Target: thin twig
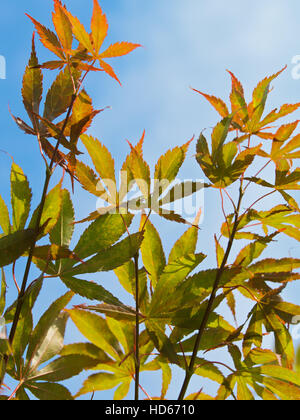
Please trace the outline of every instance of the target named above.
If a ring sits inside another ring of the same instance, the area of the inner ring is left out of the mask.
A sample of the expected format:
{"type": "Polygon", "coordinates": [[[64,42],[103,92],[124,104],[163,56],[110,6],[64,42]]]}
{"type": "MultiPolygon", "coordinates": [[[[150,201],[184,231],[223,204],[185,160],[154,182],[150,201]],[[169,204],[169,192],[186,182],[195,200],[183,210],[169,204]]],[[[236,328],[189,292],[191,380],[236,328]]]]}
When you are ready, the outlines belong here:
{"type": "Polygon", "coordinates": [[[135,268],[135,272],[136,294],[136,315],[135,338],[135,400],[138,401],[139,399],[139,387],[140,369],[140,365],[139,342],[139,336],[140,332],[139,325],[139,267],[138,263],[139,257],[139,253],[137,253],[134,258],[135,268]]]}
{"type": "Polygon", "coordinates": [[[212,292],[204,315],[200,326],[194,347],[189,367],[186,373],[185,379],[179,395],[179,400],[183,400],[184,398],[191,379],[194,373],[194,369],[197,357],[203,335],[213,308],[218,289],[229,257],[238,228],[239,224],[239,214],[242,202],[243,196],[243,187],[242,189],[243,180],[241,180],[240,190],[238,203],[236,212],[235,213],[235,219],[232,231],[227,248],[226,252],[223,259],[222,263],[217,273],[212,292]]]}

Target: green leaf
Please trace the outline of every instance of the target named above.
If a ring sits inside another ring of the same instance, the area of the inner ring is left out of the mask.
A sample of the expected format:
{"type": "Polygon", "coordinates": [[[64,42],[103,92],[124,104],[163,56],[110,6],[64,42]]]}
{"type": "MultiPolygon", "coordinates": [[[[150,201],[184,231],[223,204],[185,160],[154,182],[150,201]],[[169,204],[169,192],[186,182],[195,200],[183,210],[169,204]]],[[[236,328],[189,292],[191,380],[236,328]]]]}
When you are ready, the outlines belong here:
{"type": "Polygon", "coordinates": [[[121,302],[102,286],[94,283],[90,281],[81,280],[74,277],[66,277],[68,276],[60,278],[66,286],[75,293],[81,296],[90,300],[96,300],[100,302],[104,302],[110,304],[121,305],[121,302]]]}
{"type": "Polygon", "coordinates": [[[176,349],[175,345],[171,341],[167,335],[165,334],[164,327],[159,323],[151,320],[146,322],[147,331],[150,338],[155,346],[162,356],[168,359],[170,363],[175,364],[179,364],[179,360],[177,356],[176,349]]]}
{"type": "Polygon", "coordinates": [[[15,261],[23,255],[31,245],[36,235],[35,231],[31,229],[21,230],[12,234],[5,236],[0,238],[0,267],[3,267],[9,265],[15,261]]]}
{"type": "Polygon", "coordinates": [[[80,391],[76,394],[75,398],[77,398],[88,393],[93,393],[97,391],[101,391],[108,390],[115,388],[120,382],[120,378],[113,374],[107,373],[100,373],[92,375],[84,382],[83,386],[80,391]]]}
{"type": "Polygon", "coordinates": [[[194,226],[189,229],[177,240],[172,249],[170,253],[168,263],[170,264],[187,255],[195,253],[198,239],[198,230],[196,226],[199,224],[200,213],[194,221],[195,228],[194,226]]]}
{"type": "Polygon", "coordinates": [[[232,117],[225,117],[221,122],[217,124],[213,131],[212,136],[212,158],[214,162],[218,156],[219,151],[223,148],[224,143],[227,137],[232,120],[232,117]]]}
{"type": "Polygon", "coordinates": [[[73,297],[73,293],[69,292],[54,302],[40,319],[36,327],[32,333],[27,353],[26,359],[29,364],[31,371],[35,371],[39,365],[49,360],[60,352],[63,346],[64,335],[67,318],[65,315],[59,317],[60,314],[73,297]]]}
{"type": "Polygon", "coordinates": [[[106,321],[101,317],[88,311],[78,309],[74,309],[68,311],[72,320],[75,324],[81,333],[93,344],[98,347],[117,360],[119,359],[121,352],[118,342],[116,338],[110,330],[108,326],[106,321]]]}
{"type": "Polygon", "coordinates": [[[254,349],[250,351],[245,360],[245,364],[253,366],[256,365],[262,365],[278,363],[278,355],[274,353],[270,350],[266,350],[259,348],[254,348],[254,349]]]}
{"type": "Polygon", "coordinates": [[[240,401],[253,401],[255,400],[247,385],[247,381],[241,376],[238,375],[237,378],[237,399],[240,401]]]}
{"type": "Polygon", "coordinates": [[[276,352],[282,356],[282,362],[283,366],[288,368],[292,368],[294,364],[294,357],[295,355],[293,341],[291,336],[287,328],[282,323],[278,318],[274,310],[267,313],[265,324],[267,331],[274,333],[275,337],[275,342],[276,352]]]}
{"type": "Polygon", "coordinates": [[[105,193],[106,191],[105,189],[99,181],[100,181],[100,179],[91,168],[84,164],[83,162],[77,161],[76,164],[76,175],[80,183],[85,190],[96,196],[102,197],[105,193]]]}
{"type": "Polygon", "coordinates": [[[130,389],[131,379],[131,378],[127,380],[126,380],[123,382],[121,384],[117,389],[115,392],[114,396],[114,400],[115,400],[119,401],[124,399],[128,394],[130,389]]]}
{"type": "Polygon", "coordinates": [[[35,126],[35,119],[34,114],[39,114],[39,107],[41,102],[43,90],[43,77],[41,69],[37,68],[38,64],[38,60],[36,54],[34,39],[33,35],[32,42],[32,50],[30,59],[27,67],[24,74],[23,79],[22,91],[23,103],[28,114],[34,126],[35,126]]]}
{"type": "Polygon", "coordinates": [[[145,200],[148,200],[151,190],[151,177],[150,170],[149,166],[142,156],[137,150],[131,145],[131,152],[129,160],[129,167],[134,179],[138,186],[145,200]]]}
{"type": "Polygon", "coordinates": [[[12,232],[11,231],[10,220],[9,213],[8,209],[4,201],[0,195],[0,225],[2,229],[4,234],[7,235],[12,232]]]}
{"type": "Polygon", "coordinates": [[[94,366],[94,362],[91,358],[83,356],[75,355],[61,357],[52,362],[44,368],[39,371],[34,372],[28,379],[30,382],[39,380],[53,382],[58,382],[66,380],[76,376],[84,370],[94,366]]]}
{"type": "Polygon", "coordinates": [[[298,387],[300,387],[300,378],[298,374],[292,370],[283,367],[270,365],[271,366],[263,366],[258,368],[254,368],[253,367],[252,372],[259,375],[263,375],[287,382],[297,386],[298,387]]]}
{"type": "Polygon", "coordinates": [[[100,271],[108,271],[113,270],[118,267],[122,265],[128,261],[135,256],[139,249],[143,239],[142,233],[139,233],[131,235],[117,244],[103,251],[98,253],[97,255],[86,262],[79,265],[75,266],[72,270],[68,271],[68,275],[79,275],[87,273],[94,273],[100,271]]]}
{"type": "Polygon", "coordinates": [[[51,243],[64,247],[69,247],[73,235],[74,229],[74,212],[73,205],[71,200],[70,193],[66,190],[62,190],[62,202],[60,215],[58,220],[56,224],[52,230],[50,234],[50,239],[51,243]]]}
{"type": "Polygon", "coordinates": [[[183,165],[190,142],[180,147],[175,147],[174,149],[170,150],[164,155],[160,157],[155,167],[155,174],[154,179],[159,181],[159,188],[160,190],[158,196],[160,196],[169,185],[171,183],[174,181],[182,165],[183,165]]]}
{"type": "Polygon", "coordinates": [[[161,396],[161,400],[164,400],[165,398],[172,379],[172,371],[168,363],[166,362],[159,362],[160,365],[162,370],[162,385],[161,396]]]}
{"type": "Polygon", "coordinates": [[[264,238],[262,238],[248,245],[240,251],[240,252],[234,263],[235,266],[242,266],[247,267],[254,260],[258,258],[259,258],[263,251],[267,248],[268,244],[272,241],[275,236],[277,236],[277,233],[264,238]]]}
{"type": "MultiPolygon", "coordinates": [[[[33,326],[33,321],[32,310],[41,290],[43,282],[42,278],[39,278],[34,284],[30,286],[25,295],[19,321],[17,327],[12,347],[13,353],[19,372],[18,371],[19,377],[22,375],[22,367],[23,361],[22,357],[25,350],[28,345],[33,326]]],[[[15,314],[16,302],[10,309],[9,307],[5,314],[5,318],[8,322],[11,318],[15,314]]]]}
{"type": "Polygon", "coordinates": [[[266,78],[260,82],[254,90],[253,95],[253,114],[251,118],[251,126],[253,130],[260,121],[264,111],[266,102],[269,92],[271,82],[279,76],[286,68],[286,67],[281,70],[275,74],[271,76],[266,78]]]}
{"type": "MultiPolygon", "coordinates": [[[[194,194],[201,190],[205,187],[205,184],[202,183],[204,182],[185,181],[181,183],[177,183],[169,190],[168,190],[166,194],[159,200],[158,205],[162,206],[181,200],[194,194]]],[[[151,208],[157,204],[152,202],[151,204],[151,208]]]]}
{"type": "Polygon", "coordinates": [[[70,401],[74,399],[69,391],[62,385],[54,383],[48,382],[31,382],[30,384],[26,384],[26,388],[37,398],[42,401],[70,401]]]}
{"type": "Polygon", "coordinates": [[[216,253],[217,264],[219,268],[220,268],[224,259],[225,253],[224,249],[222,247],[217,239],[216,235],[215,237],[215,241],[216,253]]]}
{"type": "Polygon", "coordinates": [[[243,352],[245,357],[248,355],[253,345],[260,347],[263,341],[263,328],[264,314],[259,308],[257,304],[252,312],[252,316],[247,330],[244,337],[243,346],[243,352]]]}
{"type": "Polygon", "coordinates": [[[130,214],[123,215],[117,214],[107,214],[100,216],[91,224],[89,226],[82,235],[77,245],[74,250],[74,252],[80,259],[84,259],[110,247],[118,241],[126,231],[126,225],[128,229],[134,217],[130,214]]]}
{"type": "Polygon", "coordinates": [[[146,215],[142,215],[141,220],[141,229],[145,226],[144,231],[144,239],[141,246],[141,252],[144,266],[150,276],[154,288],[166,265],[166,260],[161,240],[158,232],[152,223],[148,220],[146,215]]]}
{"type": "Polygon", "coordinates": [[[105,315],[110,318],[107,318],[107,322],[109,322],[111,318],[112,319],[119,321],[131,322],[135,322],[136,320],[136,313],[134,309],[121,304],[122,305],[104,304],[98,304],[100,305],[92,306],[85,306],[84,309],[97,312],[105,315]]]}
{"type": "MultiPolygon", "coordinates": [[[[176,307],[177,295],[174,293],[176,289],[186,278],[206,257],[204,254],[200,254],[196,255],[190,254],[166,266],[158,282],[154,292],[149,310],[149,314],[151,317],[155,314],[159,313],[168,309],[176,307]],[[172,295],[172,299],[170,299],[170,295],[172,295]],[[167,289],[168,293],[165,293],[167,289]]],[[[182,295],[179,292],[178,296],[182,300],[182,295]]]]}
{"type": "MultiPolygon", "coordinates": [[[[195,374],[202,377],[209,379],[220,384],[224,381],[224,377],[220,370],[212,363],[204,359],[198,358],[197,356],[196,361],[196,365],[195,374]]],[[[187,363],[190,363],[190,357],[186,357],[187,363]]]]}
{"type": "Polygon", "coordinates": [[[108,190],[110,194],[112,201],[116,204],[116,193],[117,195],[116,187],[115,166],[115,162],[107,148],[98,140],[92,137],[93,136],[82,135],[81,140],[86,148],[92,160],[96,170],[100,176],[102,181],[108,190]]]}
{"type": "MultiPolygon", "coordinates": [[[[47,94],[45,104],[44,113],[43,117],[51,122],[61,115],[65,113],[70,106],[72,100],[72,96],[74,93],[74,89],[72,80],[68,66],[60,72],[55,80],[52,85],[47,94]]],[[[77,70],[72,69],[72,75],[76,84],[80,78],[81,72],[77,70]]]]}
{"type": "Polygon", "coordinates": [[[65,345],[60,354],[61,356],[76,355],[82,355],[90,358],[94,360],[96,365],[100,363],[104,363],[111,362],[111,359],[107,356],[105,352],[98,347],[91,343],[77,343],[73,344],[65,345]]]}
{"type": "Polygon", "coordinates": [[[282,381],[271,378],[269,378],[265,377],[263,380],[263,384],[271,391],[275,394],[279,396],[279,398],[283,401],[291,401],[300,400],[300,388],[282,381]]]}
{"type": "MultiPolygon", "coordinates": [[[[40,225],[42,226],[45,225],[45,227],[41,235],[46,236],[54,227],[57,223],[59,219],[61,210],[62,202],[62,195],[61,184],[59,184],[51,190],[48,194],[46,198],[40,225]]],[[[35,228],[39,210],[39,206],[35,211],[30,222],[30,227],[35,228]]]]}
{"type": "Polygon", "coordinates": [[[13,213],[13,230],[16,231],[24,229],[27,219],[29,214],[32,195],[27,178],[20,167],[13,163],[11,170],[11,197],[13,213]]]}

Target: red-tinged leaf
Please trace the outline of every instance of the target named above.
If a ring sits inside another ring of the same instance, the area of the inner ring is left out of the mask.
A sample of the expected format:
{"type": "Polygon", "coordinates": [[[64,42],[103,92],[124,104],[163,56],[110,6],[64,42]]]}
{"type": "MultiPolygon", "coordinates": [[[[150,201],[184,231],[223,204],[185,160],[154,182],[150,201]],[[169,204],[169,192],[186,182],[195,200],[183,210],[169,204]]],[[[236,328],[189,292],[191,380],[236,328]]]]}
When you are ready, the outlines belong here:
{"type": "Polygon", "coordinates": [[[66,9],[61,4],[59,0],[54,0],[54,7],[55,11],[52,13],[52,17],[54,25],[60,41],[62,45],[65,50],[69,50],[72,48],[73,36],[72,30],[72,26],[69,19],[66,14],[66,9]]]}
{"type": "Polygon", "coordinates": [[[119,42],[109,46],[104,52],[100,54],[100,58],[110,58],[123,56],[128,54],[136,49],[136,48],[141,47],[141,45],[128,42],[119,42]]]}
{"type": "Polygon", "coordinates": [[[230,96],[231,103],[232,107],[232,114],[235,114],[233,118],[233,120],[242,126],[247,122],[249,118],[247,106],[246,102],[243,96],[237,90],[233,90],[230,96]]]}
{"type": "Polygon", "coordinates": [[[227,70],[228,73],[230,74],[232,82],[232,90],[234,90],[238,92],[241,96],[244,96],[244,91],[243,87],[241,83],[231,71],[227,70]]]}
{"type": "Polygon", "coordinates": [[[36,135],[36,131],[32,128],[20,118],[13,115],[9,109],[9,111],[11,116],[20,129],[26,133],[26,134],[35,135],[36,135]]]}
{"type": "MultiPolygon", "coordinates": [[[[43,150],[50,160],[52,159],[54,154],[55,150],[54,146],[45,138],[41,137],[41,145],[43,150]]],[[[68,172],[67,165],[67,157],[65,154],[58,150],[55,154],[54,158],[54,162],[63,168],[68,172]]]]}
{"type": "Polygon", "coordinates": [[[191,89],[194,91],[200,94],[206,99],[210,102],[210,103],[223,118],[227,117],[229,114],[229,112],[227,106],[221,99],[214,96],[208,95],[198,90],[194,89],[191,89]]]}
{"type": "Polygon", "coordinates": [[[83,25],[79,20],[78,18],[73,16],[68,10],[65,11],[71,23],[72,27],[73,34],[83,47],[87,49],[90,53],[94,55],[94,49],[92,43],[91,38],[89,34],[85,29],[83,25]]]}
{"type": "Polygon", "coordinates": [[[299,120],[289,124],[283,125],[279,128],[274,137],[277,141],[282,142],[288,140],[293,133],[297,127],[299,123],[299,120]]]}
{"type": "Polygon", "coordinates": [[[251,116],[251,130],[257,131],[256,129],[259,123],[264,111],[266,102],[269,92],[270,85],[272,81],[278,77],[287,67],[286,65],[284,68],[275,74],[262,80],[257,86],[254,90],[253,95],[253,113],[251,116]]]}
{"type": "Polygon", "coordinates": [[[33,113],[39,113],[39,108],[42,97],[43,89],[43,77],[42,73],[40,69],[36,68],[38,65],[38,61],[35,48],[34,36],[33,34],[32,41],[32,50],[30,59],[25,71],[23,78],[22,92],[23,102],[27,112],[34,126],[35,123],[35,118],[33,117],[33,113]]]}
{"type": "Polygon", "coordinates": [[[77,150],[76,145],[73,144],[67,140],[65,136],[61,134],[61,130],[58,126],[47,120],[47,119],[40,116],[36,116],[44,123],[48,130],[48,134],[52,137],[60,141],[60,144],[66,148],[66,149],[71,150],[75,155],[83,154],[77,150]]]}
{"type": "MultiPolygon", "coordinates": [[[[90,126],[92,121],[95,116],[105,110],[94,110],[92,103],[92,100],[85,90],[83,89],[77,97],[74,103],[71,118],[70,116],[69,122],[65,130],[65,135],[70,136],[73,130],[73,137],[76,133],[80,132],[79,136],[80,135],[87,131],[90,126]]],[[[58,126],[62,127],[65,121],[62,121],[58,126]]]]}
{"type": "Polygon", "coordinates": [[[122,85],[120,81],[116,75],[112,67],[107,63],[101,59],[99,61],[100,65],[103,70],[104,71],[111,77],[117,81],[120,85],[122,85]]]}
{"type": "Polygon", "coordinates": [[[81,70],[90,72],[91,71],[97,71],[95,72],[103,71],[103,69],[101,69],[83,62],[79,62],[73,61],[72,64],[74,68],[81,70]]]}
{"type": "Polygon", "coordinates": [[[65,60],[65,56],[63,52],[62,47],[55,33],[50,30],[41,24],[36,20],[30,16],[31,15],[26,14],[31,20],[35,26],[36,29],[40,37],[40,39],[44,46],[51,51],[56,55],[63,60],[65,60]]]}
{"type": "Polygon", "coordinates": [[[226,294],[226,298],[227,304],[234,318],[235,322],[237,322],[236,305],[236,300],[233,292],[231,292],[226,294]]]}
{"type": "Polygon", "coordinates": [[[64,61],[57,61],[53,60],[55,61],[49,61],[35,67],[37,67],[37,68],[53,70],[58,69],[62,69],[67,63],[64,61]]]}
{"type": "Polygon", "coordinates": [[[283,117],[292,113],[297,110],[300,106],[300,102],[295,104],[286,104],[282,106],[278,112],[275,112],[278,110],[274,110],[263,119],[259,125],[260,129],[273,122],[283,117]]]}
{"type": "Polygon", "coordinates": [[[102,11],[100,6],[98,2],[98,0],[94,0],[94,6],[92,18],[91,23],[91,28],[94,48],[95,50],[95,54],[98,55],[101,47],[107,35],[108,29],[108,23],[105,15],[102,11]]]}
{"type": "Polygon", "coordinates": [[[279,76],[282,72],[286,70],[287,66],[285,66],[285,67],[275,74],[262,80],[255,89],[253,93],[253,106],[254,110],[259,106],[260,106],[266,94],[269,90],[270,83],[279,76]]]}

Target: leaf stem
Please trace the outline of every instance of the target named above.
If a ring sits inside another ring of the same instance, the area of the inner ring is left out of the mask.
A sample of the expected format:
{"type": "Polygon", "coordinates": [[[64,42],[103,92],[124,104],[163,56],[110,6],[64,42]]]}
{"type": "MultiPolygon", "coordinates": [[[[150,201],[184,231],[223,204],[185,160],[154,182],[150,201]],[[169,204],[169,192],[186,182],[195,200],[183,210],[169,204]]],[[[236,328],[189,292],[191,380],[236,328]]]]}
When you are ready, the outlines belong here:
{"type": "Polygon", "coordinates": [[[198,333],[194,347],[192,356],[190,362],[189,367],[186,372],[186,376],[179,395],[178,400],[183,400],[187,391],[190,381],[193,375],[198,352],[209,318],[211,314],[219,286],[232,249],[233,244],[235,236],[237,232],[239,224],[239,214],[242,202],[243,196],[242,181],[241,184],[239,198],[238,203],[235,214],[235,219],[234,223],[233,228],[223,260],[217,274],[206,310],[199,328],[198,333]]]}
{"type": "Polygon", "coordinates": [[[139,342],[139,333],[140,335],[139,326],[139,268],[138,264],[139,258],[139,253],[137,253],[134,258],[135,265],[136,295],[136,315],[135,338],[135,400],[138,401],[139,399],[139,390],[140,386],[139,382],[140,374],[140,365],[139,342]]]}

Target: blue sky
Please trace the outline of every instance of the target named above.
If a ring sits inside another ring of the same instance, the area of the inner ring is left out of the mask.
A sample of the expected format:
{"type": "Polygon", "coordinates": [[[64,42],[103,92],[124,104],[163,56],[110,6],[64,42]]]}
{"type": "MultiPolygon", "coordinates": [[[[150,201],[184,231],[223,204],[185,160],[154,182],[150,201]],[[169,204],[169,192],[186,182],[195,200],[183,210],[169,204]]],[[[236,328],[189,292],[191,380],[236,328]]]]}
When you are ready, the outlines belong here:
{"type": "MultiPolygon", "coordinates": [[[[272,109],[282,103],[300,102],[300,81],[292,78],[292,58],[300,53],[299,27],[300,3],[295,0],[254,0],[250,3],[233,0],[215,0],[211,2],[200,0],[154,0],[150,2],[137,0],[102,0],[100,3],[109,20],[110,30],[107,43],[124,40],[141,43],[143,47],[126,57],[115,60],[113,64],[123,84],[122,88],[111,79],[102,74],[92,75],[85,86],[93,98],[95,108],[112,107],[96,119],[89,132],[106,144],[113,154],[119,168],[128,151],[127,139],[137,141],[146,128],[145,157],[153,166],[160,155],[170,148],[184,143],[204,129],[214,126],[218,120],[217,114],[201,97],[190,90],[190,86],[217,96],[228,97],[230,90],[230,81],[226,69],[233,71],[243,83],[248,97],[259,80],[277,71],[287,64],[289,69],[275,82],[268,106],[272,109]]],[[[6,80],[0,80],[0,116],[1,132],[0,149],[8,152],[23,169],[29,178],[37,203],[43,180],[41,176],[42,164],[35,140],[19,131],[8,113],[8,103],[15,115],[25,118],[20,92],[23,71],[28,60],[33,26],[24,13],[28,13],[47,26],[51,26],[52,0],[28,0],[24,2],[11,0],[3,5],[0,18],[1,43],[0,54],[6,58],[6,80]]],[[[219,210],[219,197],[214,193],[207,193],[205,199],[205,217],[199,239],[199,250],[210,254],[204,266],[215,265],[213,250],[213,234],[222,221],[219,210]]],[[[95,201],[77,187],[74,201],[77,218],[83,217],[95,209],[95,201]]],[[[154,217],[154,222],[166,240],[164,244],[167,253],[184,228],[161,222],[154,217]]],[[[9,172],[11,161],[6,154],[0,153],[0,193],[9,203],[9,172]]],[[[89,22],[92,6],[92,0],[66,0],[67,7],[85,23],[89,22]]],[[[264,255],[276,257],[287,255],[300,256],[297,242],[285,239],[280,244],[276,244],[264,255]]],[[[50,285],[45,285],[41,300],[37,307],[37,315],[49,305],[51,301],[65,290],[57,280],[50,285]]],[[[202,178],[202,174],[193,157],[194,150],[191,149],[180,178],[202,178]]],[[[285,294],[288,300],[299,304],[299,286],[291,286],[285,294]]],[[[157,380],[146,377],[143,384],[151,394],[157,393],[157,380]]],[[[116,294],[118,290],[113,274],[94,277],[104,283],[110,281],[116,294]]],[[[67,340],[81,340],[80,334],[70,326],[67,340]]],[[[48,52],[38,43],[40,61],[49,59],[48,52]]],[[[78,379],[69,382],[72,391],[77,390],[84,375],[78,379]]],[[[177,394],[176,385],[172,387],[168,398],[175,398],[177,394]]],[[[96,397],[110,400],[113,393],[107,392],[96,397]]],[[[277,203],[273,197],[266,201],[270,208],[277,203]]],[[[10,281],[9,298],[13,298],[15,291],[10,281]]],[[[22,275],[23,265],[19,264],[17,274],[22,275]]],[[[194,390],[199,384],[199,379],[194,381],[194,390]]],[[[215,389],[207,384],[206,392],[215,389]]],[[[243,317],[249,307],[243,306],[243,317]]],[[[299,118],[299,110],[295,117],[299,118]]],[[[253,198],[257,192],[253,190],[253,198]]]]}

